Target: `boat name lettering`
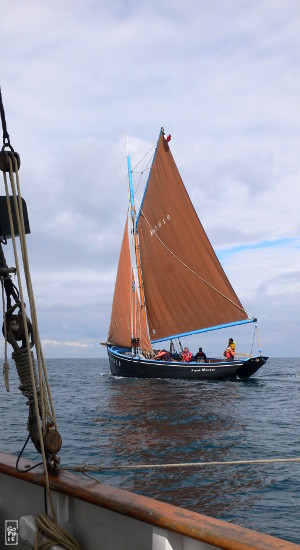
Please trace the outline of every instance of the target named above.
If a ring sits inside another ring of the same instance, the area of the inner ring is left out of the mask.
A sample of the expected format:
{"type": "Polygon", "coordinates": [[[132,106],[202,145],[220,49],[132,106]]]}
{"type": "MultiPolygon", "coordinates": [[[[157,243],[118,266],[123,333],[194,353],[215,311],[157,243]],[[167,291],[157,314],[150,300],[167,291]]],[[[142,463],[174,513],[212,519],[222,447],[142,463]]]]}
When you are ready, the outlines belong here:
{"type": "Polygon", "coordinates": [[[192,369],[192,372],[215,372],[215,368],[207,368],[203,367],[205,368],[192,369]]]}
{"type": "Polygon", "coordinates": [[[157,222],[157,223],[154,228],[151,228],[150,230],[150,234],[151,236],[157,232],[159,228],[160,228],[170,220],[170,216],[168,213],[162,220],[162,221],[157,222]]]}

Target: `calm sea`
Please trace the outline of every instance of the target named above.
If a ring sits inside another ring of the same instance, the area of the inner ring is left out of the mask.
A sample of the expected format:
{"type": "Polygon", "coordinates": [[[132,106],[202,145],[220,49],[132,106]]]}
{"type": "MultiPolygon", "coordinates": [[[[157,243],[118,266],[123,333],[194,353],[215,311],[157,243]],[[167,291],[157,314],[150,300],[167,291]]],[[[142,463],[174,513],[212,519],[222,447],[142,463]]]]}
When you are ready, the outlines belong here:
{"type": "MultiPolygon", "coordinates": [[[[173,380],[145,380],[113,378],[110,374],[108,361],[101,359],[81,360],[47,360],[47,368],[60,432],[63,438],[63,447],[60,453],[62,465],[98,463],[100,467],[116,466],[114,471],[103,471],[98,474],[102,481],[221,519],[295,542],[300,544],[300,463],[207,466],[203,468],[181,468],[169,470],[118,470],[118,465],[135,464],[175,463],[287,458],[300,457],[299,427],[300,423],[300,359],[270,359],[255,377],[246,382],[236,381],[201,382],[173,380]]],[[[20,393],[14,365],[10,365],[10,394],[6,393],[3,380],[0,384],[0,426],[1,450],[18,454],[27,436],[26,428],[27,414],[26,400],[20,393]]],[[[40,460],[31,443],[26,450],[25,457],[40,460]]]]}

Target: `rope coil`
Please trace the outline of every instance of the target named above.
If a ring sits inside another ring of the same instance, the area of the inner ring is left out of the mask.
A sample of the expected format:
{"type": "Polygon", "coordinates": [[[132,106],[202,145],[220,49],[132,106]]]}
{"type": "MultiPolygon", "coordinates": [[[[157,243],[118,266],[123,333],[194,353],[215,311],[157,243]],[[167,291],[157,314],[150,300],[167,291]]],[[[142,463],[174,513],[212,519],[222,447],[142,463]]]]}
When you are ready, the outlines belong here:
{"type": "MultiPolygon", "coordinates": [[[[39,432],[37,424],[39,421],[39,417],[38,420],[35,413],[34,392],[31,376],[30,367],[27,350],[16,350],[12,353],[12,357],[15,362],[20,382],[19,388],[23,395],[28,399],[27,404],[29,406],[28,429],[32,441],[36,449],[40,454],[41,450],[41,446],[39,438],[39,432]]],[[[40,409],[40,393],[37,374],[33,352],[31,352],[31,357],[33,368],[35,385],[37,392],[38,403],[40,409]]]]}
{"type": "Polygon", "coordinates": [[[37,533],[36,533],[34,549],[37,550],[50,550],[55,544],[62,546],[67,550],[80,550],[80,546],[73,536],[68,533],[50,518],[44,515],[40,515],[35,518],[35,522],[37,527],[37,533]],[[43,540],[43,535],[47,537],[47,540],[43,540]]]}

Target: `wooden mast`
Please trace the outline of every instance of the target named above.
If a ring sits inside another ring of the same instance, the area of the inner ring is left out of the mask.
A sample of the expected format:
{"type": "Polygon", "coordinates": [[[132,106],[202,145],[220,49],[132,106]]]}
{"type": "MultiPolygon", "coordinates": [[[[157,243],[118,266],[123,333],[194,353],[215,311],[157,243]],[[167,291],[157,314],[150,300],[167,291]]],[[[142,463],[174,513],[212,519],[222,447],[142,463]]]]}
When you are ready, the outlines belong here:
{"type": "Polygon", "coordinates": [[[145,297],[144,293],[142,277],[141,268],[141,262],[138,237],[136,219],[136,213],[134,199],[134,192],[132,178],[131,161],[129,155],[127,155],[128,170],[129,184],[130,198],[131,214],[133,233],[134,238],[135,260],[137,269],[138,279],[138,286],[140,295],[142,312],[147,327],[148,325],[146,313],[145,297]]]}

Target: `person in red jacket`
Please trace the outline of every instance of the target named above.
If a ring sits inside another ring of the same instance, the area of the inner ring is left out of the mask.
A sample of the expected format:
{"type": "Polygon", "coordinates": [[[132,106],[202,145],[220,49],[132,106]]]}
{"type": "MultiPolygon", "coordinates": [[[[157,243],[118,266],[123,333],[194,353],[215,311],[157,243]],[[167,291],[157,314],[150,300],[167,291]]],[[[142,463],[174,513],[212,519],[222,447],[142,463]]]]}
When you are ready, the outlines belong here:
{"type": "Polygon", "coordinates": [[[191,358],[192,358],[192,354],[186,346],[184,349],[184,350],[181,355],[182,359],[181,358],[182,362],[190,362],[191,358]]]}

